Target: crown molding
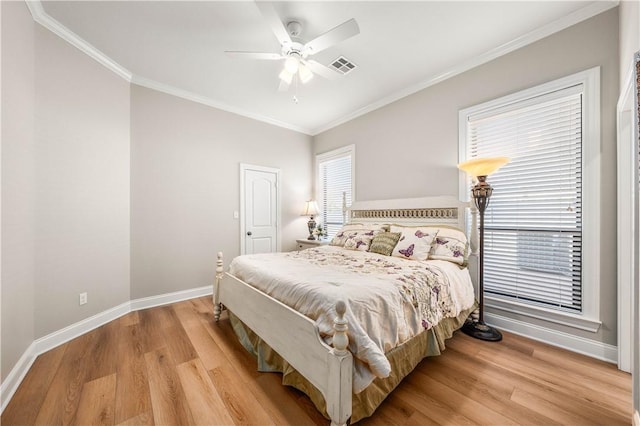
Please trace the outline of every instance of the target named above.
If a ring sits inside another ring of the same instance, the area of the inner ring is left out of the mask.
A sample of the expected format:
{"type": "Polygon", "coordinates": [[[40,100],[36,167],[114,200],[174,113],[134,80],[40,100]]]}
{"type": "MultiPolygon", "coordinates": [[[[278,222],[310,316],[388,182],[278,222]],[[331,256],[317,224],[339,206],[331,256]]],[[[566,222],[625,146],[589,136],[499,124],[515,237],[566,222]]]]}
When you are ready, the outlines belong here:
{"type": "Polygon", "coordinates": [[[419,83],[396,92],[373,103],[359,109],[345,116],[314,129],[311,133],[312,137],[317,135],[398,100],[415,93],[502,56],[590,18],[617,6],[620,1],[604,1],[593,3],[568,15],[495,48],[458,65],[446,71],[431,77],[419,83]]]}
{"type": "Polygon", "coordinates": [[[230,106],[216,101],[210,98],[203,96],[169,85],[135,75],[133,75],[130,83],[174,96],[222,110],[259,121],[276,126],[291,130],[311,136],[311,130],[306,128],[300,127],[265,116],[249,112],[242,109],[230,106]]]}
{"type": "Polygon", "coordinates": [[[95,47],[90,44],[44,11],[40,0],[27,0],[26,4],[35,22],[41,25],[90,57],[105,67],[126,80],[130,82],[132,77],[132,73],[95,47]]]}
{"type": "Polygon", "coordinates": [[[212,107],[242,116],[301,133],[311,135],[311,130],[284,122],[268,117],[253,113],[218,102],[210,98],[140,76],[134,74],[49,15],[45,11],[40,0],[26,0],[25,2],[35,22],[41,25],[122,78],[131,83],[212,107]]]}

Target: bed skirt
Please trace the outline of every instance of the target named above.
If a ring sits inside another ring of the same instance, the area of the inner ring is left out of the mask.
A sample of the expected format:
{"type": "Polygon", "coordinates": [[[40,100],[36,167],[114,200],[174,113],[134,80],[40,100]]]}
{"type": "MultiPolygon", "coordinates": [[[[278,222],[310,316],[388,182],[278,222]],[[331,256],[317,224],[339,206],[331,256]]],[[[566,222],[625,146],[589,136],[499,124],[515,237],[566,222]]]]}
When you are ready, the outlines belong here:
{"type": "MultiPolygon", "coordinates": [[[[382,402],[395,388],[418,364],[424,357],[440,355],[445,348],[445,340],[450,338],[456,330],[462,326],[469,315],[476,307],[475,303],[472,308],[464,311],[456,318],[445,318],[436,326],[422,333],[387,353],[386,355],[392,367],[391,374],[385,378],[376,378],[365,390],[352,396],[352,409],[351,424],[370,416],[382,402]]],[[[278,372],[283,374],[282,384],[292,386],[306,394],[312,401],[318,410],[325,418],[330,419],[326,411],[324,397],[317,389],[265,343],[250,329],[243,324],[233,313],[229,311],[229,316],[231,324],[242,345],[257,358],[258,371],[265,372],[278,372]]]]}

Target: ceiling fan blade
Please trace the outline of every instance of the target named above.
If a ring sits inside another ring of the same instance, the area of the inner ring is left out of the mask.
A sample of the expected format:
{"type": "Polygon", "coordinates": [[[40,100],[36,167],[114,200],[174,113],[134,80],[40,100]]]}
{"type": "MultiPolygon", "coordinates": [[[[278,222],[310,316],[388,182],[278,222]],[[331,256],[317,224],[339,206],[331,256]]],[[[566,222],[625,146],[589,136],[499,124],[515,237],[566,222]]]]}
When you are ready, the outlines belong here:
{"type": "Polygon", "coordinates": [[[271,60],[277,60],[282,59],[282,55],[277,53],[259,52],[237,51],[224,51],[228,56],[235,57],[250,59],[271,60]]]}
{"type": "Polygon", "coordinates": [[[287,92],[288,90],[290,85],[286,82],[280,79],[280,83],[278,89],[279,92],[287,92]]]}
{"type": "Polygon", "coordinates": [[[286,44],[291,44],[292,41],[288,32],[285,26],[278,15],[272,3],[260,1],[256,1],[256,5],[265,19],[267,21],[276,37],[282,46],[286,44]]]}
{"type": "Polygon", "coordinates": [[[341,74],[322,64],[314,60],[306,60],[302,62],[310,68],[313,73],[330,80],[335,80],[342,76],[341,74]]]}
{"type": "Polygon", "coordinates": [[[307,54],[312,55],[317,53],[353,36],[357,35],[360,31],[357,22],[352,18],[312,40],[305,44],[304,50],[307,54]]]}

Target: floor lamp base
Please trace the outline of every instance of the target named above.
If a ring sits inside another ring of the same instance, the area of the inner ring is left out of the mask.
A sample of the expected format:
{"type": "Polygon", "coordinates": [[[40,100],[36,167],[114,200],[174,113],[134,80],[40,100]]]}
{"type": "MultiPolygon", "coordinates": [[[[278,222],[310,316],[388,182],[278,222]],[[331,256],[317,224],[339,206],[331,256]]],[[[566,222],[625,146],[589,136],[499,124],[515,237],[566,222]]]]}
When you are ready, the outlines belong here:
{"type": "Polygon", "coordinates": [[[466,334],[477,339],[488,341],[502,341],[502,334],[496,329],[492,327],[487,325],[483,322],[478,322],[468,321],[462,326],[461,330],[466,334]]]}

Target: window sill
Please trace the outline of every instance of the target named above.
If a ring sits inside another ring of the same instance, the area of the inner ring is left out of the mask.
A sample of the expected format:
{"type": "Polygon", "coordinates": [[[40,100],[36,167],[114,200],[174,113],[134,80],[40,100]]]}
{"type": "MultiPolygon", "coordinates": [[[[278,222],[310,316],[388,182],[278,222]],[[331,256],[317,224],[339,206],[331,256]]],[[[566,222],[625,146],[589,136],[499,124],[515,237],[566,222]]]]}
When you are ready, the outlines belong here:
{"type": "Polygon", "coordinates": [[[598,331],[602,323],[598,320],[594,319],[586,318],[582,316],[529,305],[493,296],[485,296],[484,300],[485,308],[493,308],[508,312],[562,325],[595,333],[598,331]]]}

